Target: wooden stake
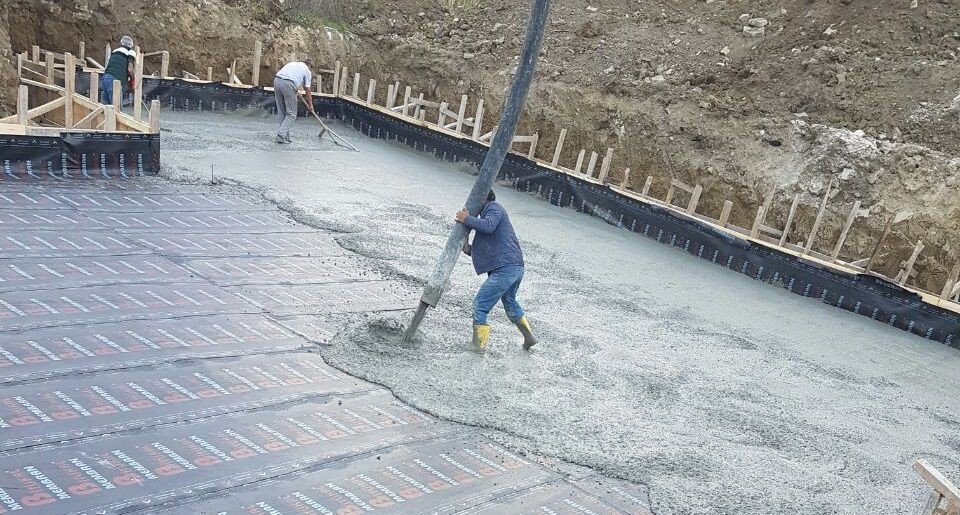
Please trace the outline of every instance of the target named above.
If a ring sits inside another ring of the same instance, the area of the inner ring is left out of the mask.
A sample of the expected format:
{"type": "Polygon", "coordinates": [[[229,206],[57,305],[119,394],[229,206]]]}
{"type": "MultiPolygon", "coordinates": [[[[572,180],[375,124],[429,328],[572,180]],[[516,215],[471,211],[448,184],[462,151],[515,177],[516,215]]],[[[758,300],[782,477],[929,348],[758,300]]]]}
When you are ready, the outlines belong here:
{"type": "Polygon", "coordinates": [[[585,155],[585,150],[583,149],[582,148],[578,155],[576,166],[574,171],[579,174],[581,171],[585,155]]]}
{"type": "Polygon", "coordinates": [[[558,165],[561,153],[564,143],[567,131],[564,127],[560,132],[556,146],[551,164],[552,166],[557,167],[558,165]]]}
{"type": "Polygon", "coordinates": [[[169,51],[162,51],[161,56],[161,61],[160,78],[167,78],[169,75],[169,66],[170,56],[169,51]]]}
{"type": "Polygon", "coordinates": [[[629,188],[630,174],[630,168],[626,168],[624,171],[623,175],[623,179],[622,179],[620,184],[620,188],[625,190],[629,188]]]}
{"type": "Polygon", "coordinates": [[[439,110],[437,126],[442,128],[445,124],[446,115],[445,111],[446,111],[448,107],[448,103],[444,101],[440,103],[439,110]]]}
{"type": "MultiPolygon", "coordinates": [[[[104,125],[103,130],[110,132],[115,132],[117,129],[117,120],[116,115],[117,111],[115,107],[111,105],[112,106],[104,106],[104,125]]],[[[119,84],[119,81],[115,82],[119,84]]]]}
{"type": "Polygon", "coordinates": [[[833,185],[833,180],[831,179],[829,183],[816,218],[815,219],[813,227],[804,247],[802,255],[808,254],[812,248],[817,236],[817,235],[829,198],[833,185]]]}
{"type": "Polygon", "coordinates": [[[842,248],[849,231],[859,211],[861,205],[861,201],[856,201],[853,206],[831,255],[832,260],[836,260],[842,248]]]}
{"type": "Polygon", "coordinates": [[[85,42],[80,40],[79,45],[79,49],[78,58],[81,63],[83,63],[86,61],[85,48],[85,42]]]}
{"type": "Polygon", "coordinates": [[[112,104],[114,108],[114,113],[121,112],[122,98],[122,83],[118,80],[114,80],[112,83],[112,104]]]}
{"type": "Polygon", "coordinates": [[[391,110],[394,106],[395,91],[393,84],[388,84],[388,88],[386,102],[386,108],[391,110]]]}
{"type": "Polygon", "coordinates": [[[105,45],[105,55],[103,63],[105,69],[108,64],[112,53],[110,44],[108,43],[106,44],[105,45]]]}
{"type": "Polygon", "coordinates": [[[897,280],[898,284],[903,287],[912,274],[915,263],[920,253],[925,248],[922,240],[917,242],[910,257],[905,263],[903,268],[898,275],[897,280]]]}
{"type": "Polygon", "coordinates": [[[335,62],[334,70],[333,87],[332,95],[335,97],[339,96],[338,85],[339,87],[340,81],[341,67],[341,63],[339,60],[335,62]]]}
{"type": "Polygon", "coordinates": [[[94,71],[95,72],[90,72],[90,85],[89,96],[90,100],[94,101],[99,103],[99,96],[100,76],[98,72],[94,71]]]}
{"type": "Polygon", "coordinates": [[[251,84],[255,87],[260,86],[260,72],[262,53],[262,42],[258,40],[255,44],[253,59],[253,67],[252,71],[251,84]]]}
{"type": "Polygon", "coordinates": [[[74,100],[76,72],[76,64],[74,56],[67,52],[64,56],[64,96],[65,100],[64,109],[64,127],[67,129],[72,129],[74,124],[74,100]]]}
{"type": "Polygon", "coordinates": [[[769,214],[771,205],[777,188],[775,184],[768,193],[764,200],[763,206],[764,208],[764,219],[761,223],[765,223],[766,217],[769,214]]]}
{"type": "Polygon", "coordinates": [[[476,113],[474,119],[474,124],[472,138],[474,140],[478,140],[481,134],[483,117],[484,113],[484,99],[479,99],[476,113]]]}
{"type": "Polygon", "coordinates": [[[786,243],[800,200],[800,193],[795,194],[795,195],[791,206],[788,215],[781,237],[779,241],[779,246],[784,246],[786,243]]]}
{"type": "Polygon", "coordinates": [[[955,286],[960,278],[960,263],[957,263],[953,268],[948,277],[940,296],[941,299],[947,300],[952,297],[951,293],[953,292],[955,286]]]}
{"type": "Polygon", "coordinates": [[[209,82],[213,82],[213,68],[211,67],[207,67],[207,81],[209,82]]]}
{"type": "Polygon", "coordinates": [[[667,205],[671,205],[671,203],[675,193],[675,187],[673,183],[673,181],[672,180],[670,185],[669,185],[667,194],[664,201],[667,205]]]}
{"type": "Polygon", "coordinates": [[[602,162],[601,167],[598,178],[601,184],[605,183],[609,172],[609,168],[610,168],[614,150],[613,148],[608,148],[605,156],[602,162]]]}
{"type": "Polygon", "coordinates": [[[419,93],[418,98],[417,105],[415,109],[414,117],[419,120],[424,120],[426,113],[426,109],[422,107],[423,102],[424,98],[424,93],[419,93]]]}
{"type": "Polygon", "coordinates": [[[343,66],[341,70],[340,82],[338,88],[337,96],[344,96],[346,91],[346,83],[348,75],[348,71],[346,66],[343,66]]]}
{"type": "Polygon", "coordinates": [[[879,253],[882,246],[885,242],[895,219],[895,214],[889,218],[871,255],[867,262],[865,269],[865,273],[870,273],[875,263],[875,260],[879,253]]]}
{"type": "Polygon", "coordinates": [[[405,90],[403,103],[402,110],[402,116],[408,116],[408,113],[410,104],[410,100],[412,92],[412,88],[410,86],[406,86],[405,90]]]}
{"type": "Polygon", "coordinates": [[[136,121],[142,121],[142,111],[143,107],[142,102],[142,86],[144,61],[143,56],[138,47],[136,51],[135,80],[134,103],[134,117],[136,121]]]}
{"type": "Polygon", "coordinates": [[[376,89],[376,83],[377,83],[375,79],[370,79],[368,87],[367,97],[366,101],[367,105],[372,105],[374,102],[375,93],[376,89]]]}
{"type": "Polygon", "coordinates": [[[22,77],[22,73],[24,57],[24,54],[20,53],[22,54],[17,54],[17,70],[16,68],[17,77],[22,77]]]}
{"type": "Polygon", "coordinates": [[[653,178],[652,176],[647,176],[641,191],[641,195],[645,197],[649,195],[649,191],[652,184],[653,178]]]}
{"type": "Polygon", "coordinates": [[[695,213],[703,190],[702,186],[698,183],[691,194],[691,198],[689,202],[686,210],[689,215],[695,213]]]}
{"type": "Polygon", "coordinates": [[[527,154],[527,158],[531,160],[535,160],[535,154],[537,147],[539,138],[539,134],[535,133],[533,136],[533,140],[530,142],[530,146],[527,154]]]}
{"type": "Polygon", "coordinates": [[[25,126],[29,125],[29,117],[28,113],[29,109],[29,90],[27,85],[20,85],[18,89],[17,106],[17,124],[25,126]]]}
{"type": "Polygon", "coordinates": [[[586,175],[592,177],[597,162],[598,156],[597,152],[593,151],[592,150],[586,173],[586,175]]]}
{"type": "Polygon", "coordinates": [[[455,127],[455,131],[457,134],[461,134],[464,122],[467,103],[468,99],[468,95],[462,95],[458,111],[457,125],[455,127]]]}
{"type": "Polygon", "coordinates": [[[150,133],[155,134],[160,134],[160,100],[155,99],[150,102],[149,119],[150,133]]]}
{"type": "Polygon", "coordinates": [[[720,216],[719,221],[718,220],[720,226],[726,228],[730,217],[733,205],[732,201],[726,200],[723,205],[720,216]]]}
{"type": "Polygon", "coordinates": [[[48,50],[45,55],[46,75],[46,83],[51,85],[55,84],[54,79],[54,54],[48,50]]]}
{"type": "Polygon", "coordinates": [[[358,95],[359,90],[360,74],[355,72],[354,77],[353,88],[352,93],[352,97],[357,98],[359,98],[358,95]]]}
{"type": "MultiPolygon", "coordinates": [[[[36,63],[40,63],[40,47],[37,45],[33,45],[32,48],[32,61],[36,63]]],[[[109,49],[107,55],[109,56],[109,49]]]]}
{"type": "Polygon", "coordinates": [[[759,206],[752,229],[750,234],[751,238],[759,238],[761,228],[765,213],[765,210],[763,206],[759,206]]]}

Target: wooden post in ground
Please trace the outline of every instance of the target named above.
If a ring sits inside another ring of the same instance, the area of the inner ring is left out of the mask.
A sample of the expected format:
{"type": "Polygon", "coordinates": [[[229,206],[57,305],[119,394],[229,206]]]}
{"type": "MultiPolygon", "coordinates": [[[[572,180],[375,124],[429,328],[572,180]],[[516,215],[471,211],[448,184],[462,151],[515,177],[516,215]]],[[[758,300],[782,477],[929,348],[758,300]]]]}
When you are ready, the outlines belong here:
{"type": "Polygon", "coordinates": [[[74,100],[76,72],[76,64],[74,56],[67,52],[64,56],[65,69],[64,67],[64,96],[65,100],[64,107],[64,127],[67,129],[72,129],[74,124],[74,100]]]}
{"type": "Polygon", "coordinates": [[[599,173],[598,178],[601,184],[605,183],[608,175],[612,160],[614,149],[612,148],[608,148],[606,154],[603,159],[599,173]]]}
{"type": "Polygon", "coordinates": [[[699,183],[694,188],[693,192],[691,193],[691,197],[686,210],[688,214],[694,214],[695,212],[702,194],[703,188],[699,183]]]}
{"type": "Polygon", "coordinates": [[[253,59],[253,66],[251,80],[251,84],[255,87],[260,86],[260,72],[262,53],[262,42],[258,40],[255,43],[253,59]]]}
{"type": "Polygon", "coordinates": [[[22,77],[23,75],[22,70],[23,68],[24,54],[20,53],[22,54],[17,54],[17,67],[16,69],[17,77],[22,77]]]}
{"type": "Polygon", "coordinates": [[[334,97],[339,96],[338,87],[340,83],[341,66],[341,62],[339,60],[335,62],[334,70],[333,85],[333,89],[332,93],[334,97]]]}
{"type": "Polygon", "coordinates": [[[142,121],[142,111],[143,107],[142,102],[142,87],[144,60],[143,55],[137,47],[136,54],[135,76],[134,97],[134,118],[138,121],[142,121]]]}
{"type": "Polygon", "coordinates": [[[211,67],[207,67],[207,79],[205,79],[209,82],[213,82],[213,68],[211,67]]]}
{"type": "Polygon", "coordinates": [[[112,106],[104,106],[104,122],[103,131],[117,131],[117,120],[116,115],[117,111],[115,107],[111,105],[112,106]]]}
{"type": "Polygon", "coordinates": [[[114,80],[111,85],[112,89],[112,104],[114,108],[115,112],[121,112],[122,100],[122,83],[118,80],[114,80]]]}
{"type": "Polygon", "coordinates": [[[99,96],[100,76],[98,72],[94,71],[95,72],[90,72],[90,83],[89,96],[90,100],[94,101],[99,103],[99,96]]]}
{"type": "Polygon", "coordinates": [[[919,240],[915,246],[910,258],[904,263],[904,267],[897,276],[897,283],[901,286],[905,285],[912,274],[915,263],[919,255],[924,248],[923,240],[919,240]]]}
{"type": "Polygon", "coordinates": [[[440,129],[444,126],[446,119],[446,114],[445,112],[448,108],[448,102],[444,101],[440,103],[438,111],[438,118],[437,125],[440,129]]]}
{"type": "Polygon", "coordinates": [[[352,91],[352,97],[358,99],[360,76],[358,72],[354,74],[353,88],[352,91]]]}
{"type": "Polygon", "coordinates": [[[385,107],[388,109],[393,109],[394,105],[395,92],[393,84],[388,84],[387,96],[386,101],[385,107]]]}
{"type": "Polygon", "coordinates": [[[29,117],[28,113],[29,109],[29,90],[27,85],[21,85],[18,87],[17,108],[17,124],[25,126],[29,124],[29,117]]]}
{"type": "Polygon", "coordinates": [[[409,104],[412,92],[411,86],[406,86],[404,96],[402,110],[402,115],[406,117],[409,111],[409,104]]]}
{"type": "Polygon", "coordinates": [[[788,215],[781,237],[779,241],[779,246],[784,246],[786,243],[800,200],[800,193],[795,194],[795,195],[791,206],[788,215]]]}
{"type": "Polygon", "coordinates": [[[819,210],[814,222],[813,227],[802,252],[802,256],[808,254],[811,250],[816,239],[817,235],[833,186],[833,180],[831,179],[829,183],[819,210]]]}
{"type": "Polygon", "coordinates": [[[341,67],[340,83],[337,86],[338,89],[337,96],[344,96],[346,91],[346,83],[348,75],[348,70],[346,66],[341,67]]]}
{"type": "Polygon", "coordinates": [[[539,138],[539,134],[535,133],[531,142],[530,141],[529,149],[526,157],[530,160],[535,160],[535,154],[537,147],[539,138]]]}
{"type": "Polygon", "coordinates": [[[641,195],[645,197],[649,196],[649,191],[652,184],[653,178],[652,176],[647,176],[641,191],[641,195]]]}
{"type": "Polygon", "coordinates": [[[54,71],[54,54],[48,50],[45,55],[46,75],[46,83],[52,85],[55,83],[54,78],[55,78],[54,71]]]}
{"type": "MultiPolygon", "coordinates": [[[[40,60],[40,47],[37,45],[33,45],[32,48],[32,61],[39,64],[40,60]]],[[[108,57],[109,55],[109,50],[108,52],[108,57]]]]}
{"type": "Polygon", "coordinates": [[[761,230],[762,223],[765,215],[765,208],[761,205],[758,209],[750,234],[751,238],[759,238],[761,230]]]}
{"type": "Polygon", "coordinates": [[[160,78],[167,78],[169,75],[169,66],[170,56],[169,51],[162,51],[161,56],[161,61],[160,78]]]}
{"type": "Polygon", "coordinates": [[[849,231],[859,211],[862,202],[858,200],[854,204],[849,215],[845,223],[841,233],[831,255],[832,260],[836,260],[842,248],[849,231]]]}
{"type": "Polygon", "coordinates": [[[777,188],[775,184],[768,193],[764,200],[763,206],[764,208],[764,218],[761,223],[765,223],[767,214],[769,214],[772,203],[777,188]]]}
{"type": "Polygon", "coordinates": [[[730,217],[733,205],[732,201],[726,200],[723,204],[719,220],[719,226],[726,228],[730,217]]]}
{"type": "Polygon", "coordinates": [[[455,131],[458,135],[461,134],[464,123],[466,108],[468,99],[468,95],[462,95],[458,111],[457,123],[455,127],[455,131]]]}
{"type": "Polygon", "coordinates": [[[598,157],[598,153],[592,150],[586,173],[587,176],[592,177],[597,161],[598,157]]]}
{"type": "Polygon", "coordinates": [[[876,258],[878,255],[883,244],[888,236],[895,219],[895,215],[891,215],[888,220],[874,249],[866,265],[865,270],[866,273],[870,273],[875,263],[876,258]]]}
{"type": "Polygon", "coordinates": [[[630,180],[630,173],[631,171],[629,167],[624,170],[623,177],[620,184],[620,188],[625,190],[629,188],[630,180]]]}
{"type": "Polygon", "coordinates": [[[665,204],[670,205],[674,196],[675,192],[675,187],[673,183],[673,180],[671,180],[664,202],[665,204]]]}
{"type": "Polygon", "coordinates": [[[578,157],[576,163],[575,169],[574,171],[579,174],[581,171],[585,155],[585,149],[581,149],[578,155],[578,157]]]}
{"type": "Polygon", "coordinates": [[[424,93],[420,93],[418,96],[417,104],[414,117],[422,122],[425,118],[426,110],[423,106],[424,97],[424,93]]]}
{"type": "Polygon", "coordinates": [[[79,47],[78,58],[81,64],[85,63],[86,61],[85,46],[85,42],[84,41],[80,41],[79,43],[79,47]]]}
{"type": "Polygon", "coordinates": [[[150,102],[149,119],[150,133],[155,134],[160,134],[160,100],[155,99],[150,102]]]}
{"type": "Polygon", "coordinates": [[[567,131],[564,127],[560,132],[556,146],[551,164],[552,166],[557,167],[559,162],[560,157],[567,131]]]}
{"type": "Polygon", "coordinates": [[[104,67],[108,66],[109,61],[112,53],[111,47],[109,43],[105,43],[105,54],[103,63],[104,67]]]}
{"type": "Polygon", "coordinates": [[[478,140],[482,132],[482,123],[484,112],[484,99],[479,99],[476,113],[474,119],[474,125],[472,137],[473,140],[478,140]]]}
{"type": "Polygon", "coordinates": [[[375,79],[370,79],[368,89],[366,101],[367,105],[373,105],[375,96],[376,87],[376,83],[377,83],[375,79]]]}
{"type": "Polygon", "coordinates": [[[957,263],[953,268],[949,275],[941,293],[940,298],[944,300],[949,300],[956,284],[960,278],[960,263],[957,263]]]}

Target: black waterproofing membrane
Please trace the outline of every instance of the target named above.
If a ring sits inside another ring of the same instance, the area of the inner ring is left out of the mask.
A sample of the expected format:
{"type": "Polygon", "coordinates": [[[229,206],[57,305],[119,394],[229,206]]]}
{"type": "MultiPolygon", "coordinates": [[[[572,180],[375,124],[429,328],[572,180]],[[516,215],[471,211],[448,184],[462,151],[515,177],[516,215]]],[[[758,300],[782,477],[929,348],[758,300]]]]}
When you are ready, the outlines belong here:
{"type": "Polygon", "coordinates": [[[58,136],[36,136],[0,135],[0,164],[2,168],[0,182],[45,176],[62,178],[121,177],[135,177],[158,174],[160,167],[159,155],[160,149],[160,138],[158,134],[65,132],[58,136]]]}
{"type": "MultiPolygon", "coordinates": [[[[960,315],[924,302],[918,295],[880,278],[865,275],[849,274],[803,262],[786,253],[734,237],[695,220],[687,219],[661,207],[640,202],[620,194],[607,187],[554,171],[516,154],[508,154],[498,177],[519,190],[535,194],[554,205],[574,209],[603,218],[607,222],[681,249],[686,252],[764,282],[777,285],[799,295],[811,298],[953,347],[960,347],[960,315]]],[[[367,136],[398,141],[416,149],[434,153],[440,159],[481,164],[487,148],[474,141],[455,137],[408,123],[400,119],[343,99],[322,97],[314,99],[315,108],[321,116],[342,120],[367,136]]],[[[226,110],[256,108],[276,112],[273,94],[260,88],[240,89],[217,83],[202,84],[179,80],[144,79],[144,92],[147,99],[160,99],[164,108],[185,110],[226,110]]]]}

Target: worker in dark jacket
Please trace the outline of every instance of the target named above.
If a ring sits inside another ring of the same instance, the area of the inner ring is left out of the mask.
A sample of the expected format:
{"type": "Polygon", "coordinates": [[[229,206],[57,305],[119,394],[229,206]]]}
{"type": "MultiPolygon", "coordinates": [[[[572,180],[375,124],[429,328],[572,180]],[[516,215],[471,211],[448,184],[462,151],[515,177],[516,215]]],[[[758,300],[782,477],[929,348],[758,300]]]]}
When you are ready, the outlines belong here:
{"type": "Polygon", "coordinates": [[[473,244],[465,243],[463,251],[471,257],[477,275],[487,274],[487,279],[478,291],[474,300],[473,331],[473,346],[482,353],[486,348],[491,330],[487,322],[488,313],[498,301],[502,302],[508,317],[519,329],[524,337],[523,349],[528,350],[537,343],[523,310],[516,297],[524,274],[524,263],[521,248],[513,227],[503,206],[495,201],[495,193],[491,190],[478,217],[471,216],[465,208],[456,213],[456,220],[475,232],[473,244]]]}
{"type": "Polygon", "coordinates": [[[113,103],[113,85],[114,81],[120,81],[122,86],[127,86],[132,90],[134,86],[132,78],[134,73],[133,70],[136,56],[134,48],[134,40],[129,36],[123,36],[120,41],[121,46],[116,49],[112,52],[108,61],[101,80],[101,89],[104,101],[103,103],[108,105],[113,103]]]}

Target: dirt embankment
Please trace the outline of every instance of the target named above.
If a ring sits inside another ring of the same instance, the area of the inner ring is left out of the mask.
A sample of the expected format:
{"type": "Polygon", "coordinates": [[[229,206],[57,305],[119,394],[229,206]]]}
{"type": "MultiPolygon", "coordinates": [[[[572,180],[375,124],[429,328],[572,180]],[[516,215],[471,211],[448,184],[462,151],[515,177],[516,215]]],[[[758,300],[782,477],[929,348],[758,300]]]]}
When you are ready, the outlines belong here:
{"type": "MultiPolygon", "coordinates": [[[[778,189],[768,224],[782,227],[792,196],[800,193],[802,205],[791,241],[800,242],[808,236],[820,198],[831,180],[836,183],[816,248],[829,251],[854,201],[862,201],[861,214],[841,255],[850,259],[868,256],[886,218],[901,210],[914,216],[895,227],[880,269],[892,276],[920,238],[927,245],[917,264],[919,286],[939,292],[947,271],[960,257],[960,184],[960,29],[960,9],[954,1],[924,0],[913,10],[908,1],[881,8],[862,0],[764,2],[756,0],[735,3],[697,0],[646,2],[615,0],[596,5],[572,0],[555,0],[535,87],[519,132],[541,134],[540,157],[549,157],[561,128],[569,129],[561,162],[571,168],[581,147],[603,153],[608,146],[616,149],[611,175],[615,182],[628,166],[636,189],[648,174],[655,177],[653,193],[662,196],[671,177],[705,186],[701,211],[716,217],[724,200],[734,201],[733,222],[748,226],[767,191],[778,189]]],[[[105,42],[131,32],[144,49],[170,49],[173,67],[202,75],[210,64],[220,78],[234,58],[240,58],[240,76],[247,76],[253,38],[265,41],[264,78],[291,53],[308,52],[322,62],[340,58],[352,70],[381,83],[398,80],[431,98],[457,102],[461,94],[471,94],[470,110],[480,96],[492,108],[485,126],[492,126],[518,56],[528,7],[526,2],[488,1],[385,0],[381,2],[210,0],[123,1],[87,0],[65,7],[58,2],[14,0],[9,12],[10,38],[16,51],[39,41],[49,47],[72,49],[81,36],[96,57],[105,42]]]]}

